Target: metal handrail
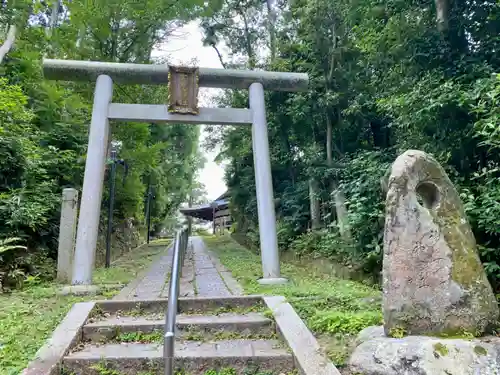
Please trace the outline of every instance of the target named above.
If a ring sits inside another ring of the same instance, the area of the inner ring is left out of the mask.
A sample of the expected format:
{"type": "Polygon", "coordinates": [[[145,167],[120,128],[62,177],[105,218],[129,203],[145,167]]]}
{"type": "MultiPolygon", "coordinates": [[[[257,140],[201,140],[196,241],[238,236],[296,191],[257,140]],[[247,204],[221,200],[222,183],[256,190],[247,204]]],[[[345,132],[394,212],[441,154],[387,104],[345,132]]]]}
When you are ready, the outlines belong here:
{"type": "Polygon", "coordinates": [[[165,366],[165,375],[174,375],[174,353],[175,337],[176,319],[178,311],[178,302],[180,286],[179,283],[185,256],[187,249],[189,234],[187,229],[184,229],[177,232],[175,239],[169,288],[168,301],[165,324],[164,345],[163,351],[165,366]]]}

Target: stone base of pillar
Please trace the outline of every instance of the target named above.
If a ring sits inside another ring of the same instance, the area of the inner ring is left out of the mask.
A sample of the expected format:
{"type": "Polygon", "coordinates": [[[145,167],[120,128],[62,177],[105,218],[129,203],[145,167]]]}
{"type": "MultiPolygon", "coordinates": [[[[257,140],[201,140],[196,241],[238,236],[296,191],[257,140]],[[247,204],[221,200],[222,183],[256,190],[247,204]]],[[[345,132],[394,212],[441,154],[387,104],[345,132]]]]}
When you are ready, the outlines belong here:
{"type": "Polygon", "coordinates": [[[99,286],[93,285],[68,285],[70,286],[65,286],[58,291],[59,296],[60,295],[65,295],[63,296],[70,295],[80,296],[87,295],[95,295],[99,294],[100,290],[99,286]]]}
{"type": "Polygon", "coordinates": [[[280,277],[278,278],[263,278],[258,280],[258,283],[262,285],[277,285],[286,284],[288,281],[288,279],[280,277]]]}
{"type": "Polygon", "coordinates": [[[120,290],[124,288],[126,284],[105,284],[101,285],[67,285],[61,288],[58,292],[59,295],[94,295],[106,292],[120,290]]]}

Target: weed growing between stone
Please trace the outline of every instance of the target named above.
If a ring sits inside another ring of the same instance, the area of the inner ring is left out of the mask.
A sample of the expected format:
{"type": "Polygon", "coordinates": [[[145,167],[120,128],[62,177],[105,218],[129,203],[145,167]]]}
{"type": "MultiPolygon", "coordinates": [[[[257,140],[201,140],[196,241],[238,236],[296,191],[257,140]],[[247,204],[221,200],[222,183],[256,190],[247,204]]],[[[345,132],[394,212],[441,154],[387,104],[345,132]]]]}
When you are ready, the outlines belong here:
{"type": "Polygon", "coordinates": [[[129,343],[133,342],[140,343],[150,343],[163,342],[164,332],[159,330],[154,330],[156,331],[146,333],[140,331],[132,332],[128,332],[122,333],[116,337],[116,341],[129,343]]]}
{"type": "Polygon", "coordinates": [[[289,283],[285,285],[271,286],[260,285],[257,281],[261,276],[261,260],[259,255],[240,246],[228,236],[203,238],[208,247],[217,254],[220,260],[224,265],[243,286],[247,294],[281,295],[285,296],[313,333],[328,356],[339,367],[344,366],[354,346],[354,341],[357,333],[368,326],[382,324],[381,301],[381,293],[373,287],[362,283],[341,279],[316,266],[312,267],[306,260],[288,261],[282,261],[281,266],[283,276],[289,279],[289,283]]]}
{"type": "Polygon", "coordinates": [[[260,301],[251,306],[226,306],[218,307],[212,310],[192,310],[184,312],[181,314],[196,315],[206,315],[208,312],[212,315],[220,315],[228,313],[237,314],[244,314],[262,312],[262,313],[266,310],[263,302],[260,301]]]}
{"type": "MultiPolygon", "coordinates": [[[[230,368],[225,368],[227,369],[222,369],[218,371],[216,370],[209,370],[204,373],[204,375],[237,375],[237,373],[234,369],[230,368]]],[[[273,373],[271,372],[261,372],[257,370],[257,372],[254,371],[256,370],[249,369],[246,371],[244,371],[243,375],[273,375],[273,373]]],[[[284,375],[297,375],[297,371],[292,373],[288,373],[284,375]]],[[[185,375],[183,374],[175,374],[178,375],[185,375]]]]}
{"type": "MultiPolygon", "coordinates": [[[[194,327],[192,328],[180,331],[178,338],[184,340],[205,342],[212,341],[235,340],[253,340],[264,339],[269,340],[271,339],[278,340],[278,336],[274,332],[260,333],[245,333],[233,331],[219,330],[205,330],[194,327]]],[[[164,334],[163,330],[155,330],[151,332],[145,332],[137,331],[120,333],[113,339],[104,341],[104,343],[108,341],[122,343],[163,343],[164,334]]]]}
{"type": "MultiPolygon", "coordinates": [[[[107,364],[103,362],[91,366],[91,369],[95,371],[99,375],[124,375],[119,371],[108,368],[107,364]]],[[[204,372],[204,375],[237,375],[236,369],[232,368],[223,368],[218,370],[214,369],[210,369],[204,372]]],[[[259,371],[258,369],[248,368],[244,370],[242,375],[277,375],[272,372],[264,371],[259,371]]],[[[142,371],[137,373],[137,375],[158,375],[163,374],[163,372],[151,371],[142,371]]],[[[175,375],[192,375],[189,373],[182,370],[175,372],[175,375]]],[[[294,371],[284,374],[279,375],[298,375],[298,371],[294,371]]],[[[63,374],[66,375],[75,375],[73,374],[63,374]]]]}
{"type": "MultiPolygon", "coordinates": [[[[110,298],[114,295],[115,291],[104,291],[101,295],[81,297],[71,296],[60,296],[56,293],[61,286],[55,283],[35,283],[26,285],[23,290],[15,291],[10,294],[0,294],[0,375],[10,375],[19,373],[34,356],[37,351],[50,336],[55,328],[61,321],[74,303],[84,301],[110,298]]],[[[128,253],[114,263],[110,269],[97,269],[94,274],[94,280],[96,284],[106,284],[127,283],[135,278],[137,274],[149,266],[157,256],[165,251],[165,246],[148,247],[144,246],[128,253]]]]}

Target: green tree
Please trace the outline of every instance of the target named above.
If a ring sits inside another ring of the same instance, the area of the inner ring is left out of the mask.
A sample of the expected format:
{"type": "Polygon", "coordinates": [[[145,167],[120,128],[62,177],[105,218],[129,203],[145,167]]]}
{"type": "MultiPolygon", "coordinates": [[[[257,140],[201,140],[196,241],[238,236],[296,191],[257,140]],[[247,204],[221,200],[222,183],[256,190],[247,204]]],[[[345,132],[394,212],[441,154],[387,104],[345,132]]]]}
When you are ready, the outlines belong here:
{"type": "MultiPolygon", "coordinates": [[[[245,39],[254,38],[252,46],[265,45],[270,35],[266,32],[264,3],[246,2],[240,5],[228,1],[206,26],[208,40],[225,43],[233,54],[225,65],[285,71],[307,72],[310,77],[310,92],[297,94],[269,92],[266,96],[272,168],[281,248],[301,252],[313,252],[360,266],[371,273],[380,271],[381,247],[384,212],[384,193],[380,182],[397,154],[412,147],[432,153],[444,166],[461,191],[489,276],[498,288],[500,284],[500,245],[496,212],[499,200],[498,187],[498,111],[496,107],[498,95],[500,4],[492,0],[476,2],[437,0],[376,2],[372,0],[311,1],[289,0],[280,2],[276,8],[276,51],[267,55],[265,49],[245,50],[245,39]],[[239,31],[239,40],[230,33],[246,24],[240,20],[228,25],[228,15],[241,10],[243,5],[248,14],[259,15],[248,19],[249,34],[239,31]],[[306,232],[315,218],[314,229],[324,225],[319,234],[306,232]],[[341,236],[347,226],[351,236],[341,236]]],[[[229,161],[226,176],[231,195],[231,205],[237,229],[255,239],[257,221],[250,132],[240,128],[213,129],[208,144],[222,146],[220,158],[229,161]]],[[[245,93],[227,91],[219,100],[221,105],[247,106],[245,93]]]]}
{"type": "MultiPolygon", "coordinates": [[[[186,0],[182,1],[159,1],[142,4],[132,1],[61,1],[41,2],[19,1],[1,5],[0,32],[14,24],[16,31],[15,48],[6,55],[0,67],[0,147],[3,152],[0,161],[0,238],[19,237],[27,240],[28,251],[20,257],[5,259],[0,263],[0,268],[14,269],[33,262],[33,254],[40,258],[56,258],[61,190],[65,187],[81,188],[84,169],[94,83],[70,83],[44,81],[41,67],[42,55],[55,58],[142,63],[165,63],[151,60],[151,51],[158,44],[167,41],[174,30],[188,21],[201,15],[205,10],[203,1],[186,0]]],[[[199,130],[195,127],[178,125],[169,126],[144,123],[118,123],[112,123],[112,142],[119,146],[118,157],[126,161],[129,170],[118,168],[115,213],[116,231],[124,221],[133,222],[138,231],[143,229],[147,187],[152,184],[156,199],[152,203],[153,225],[157,226],[175,214],[180,204],[187,199],[190,187],[188,183],[197,170],[199,130]]],[[[163,104],[169,97],[165,86],[130,86],[115,85],[113,101],[163,104]]],[[[105,210],[103,210],[101,229],[104,229],[105,210]]],[[[109,198],[105,188],[104,201],[109,198]]]]}

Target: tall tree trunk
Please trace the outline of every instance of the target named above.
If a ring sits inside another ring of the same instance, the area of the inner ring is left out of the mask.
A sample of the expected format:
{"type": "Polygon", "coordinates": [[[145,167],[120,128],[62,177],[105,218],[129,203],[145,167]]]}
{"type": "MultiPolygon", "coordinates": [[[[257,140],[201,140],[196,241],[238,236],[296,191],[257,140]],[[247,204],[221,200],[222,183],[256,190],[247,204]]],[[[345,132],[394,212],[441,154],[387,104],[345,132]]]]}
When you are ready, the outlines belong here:
{"type": "MultiPolygon", "coordinates": [[[[292,153],[292,149],[289,138],[289,131],[291,130],[283,126],[279,126],[280,134],[280,138],[282,141],[283,146],[286,151],[287,155],[291,155],[292,153]]],[[[293,161],[291,157],[286,159],[287,170],[290,177],[290,179],[292,186],[295,186],[296,179],[293,161]]]]}
{"type": "MultiPolygon", "coordinates": [[[[351,235],[348,223],[348,212],[346,208],[345,201],[345,196],[342,190],[338,186],[337,181],[333,178],[330,184],[330,190],[334,200],[337,223],[338,228],[341,235],[345,240],[351,240],[351,235]]],[[[327,164],[329,168],[333,167],[332,145],[333,129],[333,125],[330,117],[328,113],[326,113],[327,125],[327,137],[326,141],[327,153],[327,164]]]]}
{"type": "Polygon", "coordinates": [[[56,27],[59,14],[60,0],[58,0],[53,2],[51,10],[51,15],[49,19],[48,26],[45,30],[47,37],[51,37],[52,35],[53,29],[56,27]]]}
{"type": "Polygon", "coordinates": [[[448,30],[449,26],[450,8],[450,0],[435,0],[436,12],[436,17],[437,27],[440,32],[444,33],[448,30]]]}
{"type": "Polygon", "coordinates": [[[246,51],[248,56],[249,62],[249,68],[253,70],[255,68],[256,64],[256,60],[252,44],[252,41],[250,35],[250,30],[246,15],[245,16],[244,10],[238,8],[238,12],[242,18],[244,23],[245,41],[246,51]]]}
{"type": "Polygon", "coordinates": [[[311,226],[312,230],[317,230],[321,228],[320,204],[319,197],[319,186],[317,180],[313,178],[309,178],[309,188],[310,206],[311,222],[311,226]]]}
{"type": "Polygon", "coordinates": [[[86,32],[86,28],[84,24],[80,24],[82,25],[79,27],[77,36],[76,45],[77,49],[79,49],[83,47],[83,43],[82,43],[85,37],[86,32]]]}
{"type": "Polygon", "coordinates": [[[4,42],[0,47],[0,65],[5,57],[5,56],[11,49],[13,47],[16,37],[16,26],[14,25],[10,25],[7,34],[6,38],[4,42]]]}
{"type": "Polygon", "coordinates": [[[61,0],[58,0],[53,2],[51,16],[49,26],[52,29],[56,27],[59,14],[59,12],[60,4],[61,0]]]}
{"type": "Polygon", "coordinates": [[[215,43],[211,45],[212,47],[216,52],[218,56],[220,62],[223,68],[226,69],[226,65],[224,61],[223,62],[223,57],[220,51],[216,45],[215,44],[215,43]]]}
{"type": "Polygon", "coordinates": [[[275,62],[277,50],[276,35],[276,13],[274,9],[274,0],[266,0],[267,9],[268,13],[268,28],[270,41],[271,63],[275,62]]]}
{"type": "Polygon", "coordinates": [[[343,192],[337,185],[334,180],[331,186],[332,186],[332,193],[334,197],[335,206],[337,219],[337,224],[340,234],[344,240],[349,241],[351,240],[351,233],[349,228],[348,217],[348,212],[345,203],[345,196],[343,192]]]}
{"type": "Polygon", "coordinates": [[[332,167],[333,163],[333,157],[332,153],[333,147],[332,148],[333,129],[333,125],[330,117],[328,113],[326,113],[327,128],[326,141],[327,166],[332,167]]]}

